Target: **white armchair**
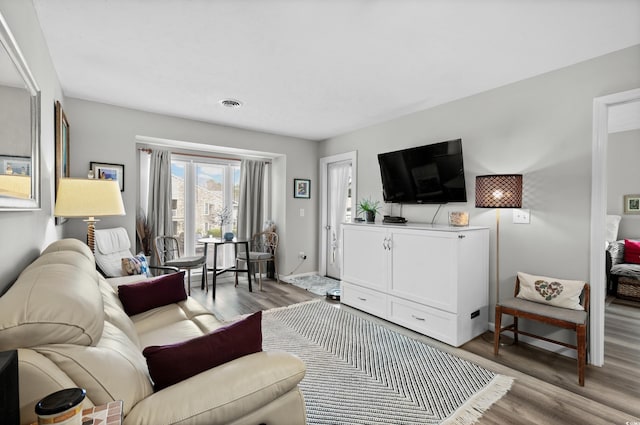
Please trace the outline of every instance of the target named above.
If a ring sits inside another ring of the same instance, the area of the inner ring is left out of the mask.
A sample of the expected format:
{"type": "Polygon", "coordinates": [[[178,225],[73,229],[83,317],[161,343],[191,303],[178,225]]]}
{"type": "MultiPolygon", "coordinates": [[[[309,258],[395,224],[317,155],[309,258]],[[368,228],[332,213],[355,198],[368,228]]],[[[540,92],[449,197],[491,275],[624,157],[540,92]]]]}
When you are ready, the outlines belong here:
{"type": "MultiPolygon", "coordinates": [[[[122,266],[122,259],[135,257],[131,250],[131,245],[129,237],[125,228],[121,227],[116,228],[100,229],[95,231],[95,259],[98,270],[106,277],[111,278],[120,278],[118,283],[123,283],[129,280],[139,280],[139,276],[130,277],[124,270],[122,266]]],[[[165,272],[175,272],[179,271],[177,267],[161,266],[148,266],[158,274],[165,272]]]]}

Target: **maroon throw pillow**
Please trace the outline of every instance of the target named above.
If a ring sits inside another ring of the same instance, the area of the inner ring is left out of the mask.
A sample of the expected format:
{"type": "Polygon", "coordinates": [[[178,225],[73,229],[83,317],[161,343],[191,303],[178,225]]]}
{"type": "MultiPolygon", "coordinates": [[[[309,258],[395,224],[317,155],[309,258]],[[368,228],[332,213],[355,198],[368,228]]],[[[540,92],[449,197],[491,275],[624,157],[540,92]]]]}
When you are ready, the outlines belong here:
{"type": "Polygon", "coordinates": [[[262,312],[260,311],[239,321],[215,330],[208,334],[186,341],[170,345],[146,347],[142,352],[146,359],[150,375],[154,383],[154,390],[158,391],[214,367],[246,355],[262,351],[262,339],[261,324],[262,312]]]}
{"type": "Polygon", "coordinates": [[[184,285],[184,271],[183,271],[132,284],[118,286],[118,295],[126,313],[130,316],[158,307],[186,300],[187,296],[184,285]]]}
{"type": "Polygon", "coordinates": [[[629,263],[640,264],[640,241],[634,240],[629,240],[625,239],[624,258],[624,263],[629,263]]]}

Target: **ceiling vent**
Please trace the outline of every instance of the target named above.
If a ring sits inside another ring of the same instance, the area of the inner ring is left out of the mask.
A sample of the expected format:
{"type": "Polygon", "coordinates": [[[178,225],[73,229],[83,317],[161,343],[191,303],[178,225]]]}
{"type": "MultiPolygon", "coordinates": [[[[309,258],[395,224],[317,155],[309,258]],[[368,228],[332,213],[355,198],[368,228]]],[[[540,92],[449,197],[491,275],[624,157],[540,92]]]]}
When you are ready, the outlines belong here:
{"type": "Polygon", "coordinates": [[[239,108],[242,106],[242,102],[232,99],[225,99],[220,101],[220,103],[224,106],[230,108],[239,108]]]}

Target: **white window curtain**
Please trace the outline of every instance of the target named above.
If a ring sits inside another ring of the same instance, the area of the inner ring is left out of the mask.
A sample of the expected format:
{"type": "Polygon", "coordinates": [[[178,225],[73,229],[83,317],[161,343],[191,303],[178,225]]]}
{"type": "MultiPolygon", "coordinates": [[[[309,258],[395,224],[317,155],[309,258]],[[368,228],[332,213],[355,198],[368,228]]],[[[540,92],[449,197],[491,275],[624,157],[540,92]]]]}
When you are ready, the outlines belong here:
{"type": "Polygon", "coordinates": [[[171,206],[172,194],[171,161],[171,155],[169,151],[153,149],[150,155],[149,188],[149,192],[147,208],[147,217],[148,223],[152,229],[154,238],[160,235],[172,235],[173,230],[172,225],[172,211],[171,206]]]}
{"type": "Polygon", "coordinates": [[[341,271],[341,254],[340,249],[341,243],[340,239],[341,235],[341,224],[345,219],[347,208],[347,204],[350,174],[351,172],[351,162],[342,162],[340,163],[332,164],[328,167],[329,195],[332,199],[328,216],[329,225],[331,230],[329,243],[331,248],[329,257],[327,260],[330,264],[334,264],[341,271]]]}
{"type": "Polygon", "coordinates": [[[263,196],[265,169],[265,162],[260,160],[242,160],[240,170],[240,193],[238,205],[238,223],[237,230],[239,239],[248,239],[255,233],[261,231],[263,222],[265,218],[263,196]]]}

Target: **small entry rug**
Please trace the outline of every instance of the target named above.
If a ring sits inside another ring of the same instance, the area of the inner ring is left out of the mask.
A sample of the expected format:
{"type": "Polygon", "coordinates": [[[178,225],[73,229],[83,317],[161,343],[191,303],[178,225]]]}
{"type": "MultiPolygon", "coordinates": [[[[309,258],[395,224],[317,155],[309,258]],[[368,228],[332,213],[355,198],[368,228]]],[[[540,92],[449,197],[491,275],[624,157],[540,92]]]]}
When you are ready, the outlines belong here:
{"type": "Polygon", "coordinates": [[[305,276],[301,276],[283,279],[289,283],[304,289],[315,294],[325,296],[328,290],[338,287],[340,287],[340,281],[335,279],[318,275],[307,275],[305,276]]]}
{"type": "Polygon", "coordinates": [[[338,425],[373,424],[415,425],[420,424],[454,424],[459,425],[475,423],[489,407],[510,390],[514,378],[498,375],[479,366],[393,331],[322,300],[316,300],[287,307],[269,310],[263,312],[263,346],[265,350],[283,350],[296,354],[306,363],[307,373],[300,386],[305,398],[308,424],[338,425]]]}

